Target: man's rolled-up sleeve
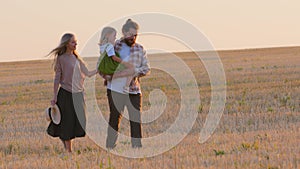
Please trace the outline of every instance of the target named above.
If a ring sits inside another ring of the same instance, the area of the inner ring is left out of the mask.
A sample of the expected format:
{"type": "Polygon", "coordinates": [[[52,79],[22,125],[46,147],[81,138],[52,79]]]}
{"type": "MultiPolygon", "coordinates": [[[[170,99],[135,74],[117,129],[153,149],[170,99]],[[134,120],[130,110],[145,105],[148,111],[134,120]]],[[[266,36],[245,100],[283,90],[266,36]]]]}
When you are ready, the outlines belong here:
{"type": "Polygon", "coordinates": [[[150,73],[150,64],[148,59],[147,54],[145,50],[143,50],[142,53],[141,59],[141,63],[140,67],[136,67],[135,70],[135,72],[136,76],[140,76],[138,77],[144,76],[150,73]]]}

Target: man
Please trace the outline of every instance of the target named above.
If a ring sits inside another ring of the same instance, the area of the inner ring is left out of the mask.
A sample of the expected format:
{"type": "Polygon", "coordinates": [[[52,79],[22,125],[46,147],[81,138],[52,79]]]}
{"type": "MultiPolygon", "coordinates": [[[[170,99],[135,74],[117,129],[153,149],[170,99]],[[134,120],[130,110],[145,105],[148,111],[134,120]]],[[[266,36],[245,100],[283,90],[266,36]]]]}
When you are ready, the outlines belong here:
{"type": "Polygon", "coordinates": [[[129,93],[125,93],[123,88],[126,82],[126,77],[118,77],[118,73],[115,74],[112,80],[107,82],[107,96],[109,104],[110,110],[109,122],[107,138],[106,143],[106,148],[111,149],[116,146],[116,142],[118,135],[119,126],[125,106],[126,106],[128,111],[130,123],[131,139],[131,144],[133,148],[138,148],[142,147],[141,138],[142,138],[141,123],[141,114],[142,98],[140,86],[140,77],[144,76],[150,73],[150,67],[145,50],[140,44],[136,43],[136,40],[139,27],[138,24],[130,19],[128,19],[122,28],[123,37],[115,43],[115,51],[119,53],[121,59],[132,64],[135,69],[133,77],[129,87],[129,93]]]}

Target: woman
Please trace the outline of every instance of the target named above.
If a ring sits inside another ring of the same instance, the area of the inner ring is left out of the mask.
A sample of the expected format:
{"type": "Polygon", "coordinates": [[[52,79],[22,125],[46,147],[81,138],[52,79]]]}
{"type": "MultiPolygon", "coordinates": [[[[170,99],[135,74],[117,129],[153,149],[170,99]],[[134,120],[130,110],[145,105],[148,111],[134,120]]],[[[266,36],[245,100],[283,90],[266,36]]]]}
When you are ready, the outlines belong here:
{"type": "Polygon", "coordinates": [[[54,137],[59,137],[62,141],[64,145],[65,150],[72,153],[72,144],[71,140],[77,137],[85,137],[85,124],[86,120],[85,115],[85,105],[83,93],[84,89],[84,82],[85,76],[90,77],[98,73],[96,69],[92,71],[88,70],[85,64],[78,54],[76,50],[77,42],[75,35],[70,33],[67,33],[62,36],[59,46],[52,50],[48,55],[54,55],[54,69],[55,73],[54,84],[54,95],[51,101],[51,106],[57,104],[60,110],[61,114],[61,122],[57,125],[52,122],[49,125],[47,130],[48,134],[54,137]]]}

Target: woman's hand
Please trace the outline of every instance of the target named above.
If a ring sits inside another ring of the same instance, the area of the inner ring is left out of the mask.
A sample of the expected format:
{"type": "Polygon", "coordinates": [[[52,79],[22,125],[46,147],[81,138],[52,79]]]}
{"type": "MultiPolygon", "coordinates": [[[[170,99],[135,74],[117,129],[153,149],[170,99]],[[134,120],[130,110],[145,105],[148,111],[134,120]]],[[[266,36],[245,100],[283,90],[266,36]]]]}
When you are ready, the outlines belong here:
{"type": "Polygon", "coordinates": [[[56,104],[57,100],[57,98],[55,96],[51,101],[51,105],[54,106],[56,104]]]}

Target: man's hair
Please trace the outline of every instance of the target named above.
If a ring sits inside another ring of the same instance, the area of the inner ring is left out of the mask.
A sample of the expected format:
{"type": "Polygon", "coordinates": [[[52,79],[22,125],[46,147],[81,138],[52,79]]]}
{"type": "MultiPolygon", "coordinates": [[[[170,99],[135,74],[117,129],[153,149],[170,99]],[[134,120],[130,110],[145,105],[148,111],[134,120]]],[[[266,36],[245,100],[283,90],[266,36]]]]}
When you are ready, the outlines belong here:
{"type": "Polygon", "coordinates": [[[122,29],[123,34],[124,32],[128,32],[130,28],[132,28],[136,30],[140,29],[139,28],[139,25],[135,22],[130,19],[129,18],[123,26],[122,29]]]}

